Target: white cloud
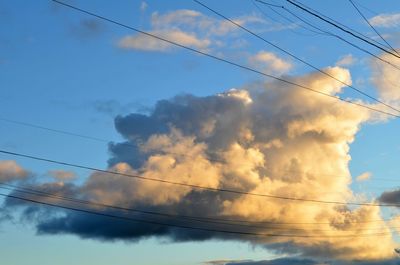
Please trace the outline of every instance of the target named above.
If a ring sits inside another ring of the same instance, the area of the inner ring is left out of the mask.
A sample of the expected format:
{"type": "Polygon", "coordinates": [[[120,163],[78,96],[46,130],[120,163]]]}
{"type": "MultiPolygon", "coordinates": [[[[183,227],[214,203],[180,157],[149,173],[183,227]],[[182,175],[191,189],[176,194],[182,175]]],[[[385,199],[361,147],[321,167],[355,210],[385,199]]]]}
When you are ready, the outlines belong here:
{"type": "MultiPolygon", "coordinates": [[[[238,27],[225,20],[221,20],[207,16],[197,11],[186,9],[182,9],[164,13],[154,12],[151,16],[149,33],[152,33],[158,36],[163,37],[176,42],[180,44],[185,45],[203,50],[208,49],[221,47],[228,43],[225,38],[229,37],[230,34],[241,31],[238,27]]],[[[166,51],[171,48],[171,44],[140,34],[125,36],[117,42],[120,48],[141,50],[148,51],[166,51]]],[[[267,23],[262,18],[252,15],[235,18],[232,19],[240,25],[249,24],[253,24],[258,25],[267,23]]],[[[234,41],[237,45],[237,40],[234,41]]]]}
{"type": "Polygon", "coordinates": [[[397,13],[393,14],[381,14],[373,17],[368,21],[372,24],[371,25],[378,27],[383,27],[387,28],[396,27],[400,25],[400,13],[397,13]]]}
{"type": "Polygon", "coordinates": [[[365,172],[363,173],[355,178],[357,179],[356,180],[359,182],[365,181],[370,179],[372,175],[370,172],[365,172]]]}
{"type": "MultiPolygon", "coordinates": [[[[127,36],[123,38],[118,42],[118,47],[126,49],[134,49],[146,51],[164,51],[169,50],[175,46],[171,44],[161,40],[145,35],[137,34],[138,35],[127,36]]],[[[191,33],[184,32],[177,29],[176,30],[172,30],[154,31],[150,33],[180,44],[187,46],[196,48],[201,50],[205,50],[210,46],[211,41],[207,39],[199,39],[195,34],[191,33]]]]}
{"type": "Polygon", "coordinates": [[[342,66],[344,67],[353,65],[356,61],[357,61],[355,57],[354,57],[350,54],[346,54],[348,55],[345,55],[339,58],[339,59],[336,63],[337,66],[342,66]]]}
{"type": "MultiPolygon", "coordinates": [[[[378,90],[379,95],[381,99],[390,104],[395,106],[400,107],[400,71],[392,66],[386,63],[379,61],[373,58],[371,62],[372,73],[371,80],[378,90]]],[[[400,67],[400,59],[396,58],[389,54],[381,54],[380,57],[398,67],[400,67]]]]}
{"type": "Polygon", "coordinates": [[[289,62],[286,61],[279,57],[275,54],[271,52],[263,51],[261,51],[256,54],[252,56],[249,57],[249,64],[254,67],[260,68],[263,72],[268,73],[282,74],[286,73],[290,70],[292,69],[293,65],[289,62]]]}

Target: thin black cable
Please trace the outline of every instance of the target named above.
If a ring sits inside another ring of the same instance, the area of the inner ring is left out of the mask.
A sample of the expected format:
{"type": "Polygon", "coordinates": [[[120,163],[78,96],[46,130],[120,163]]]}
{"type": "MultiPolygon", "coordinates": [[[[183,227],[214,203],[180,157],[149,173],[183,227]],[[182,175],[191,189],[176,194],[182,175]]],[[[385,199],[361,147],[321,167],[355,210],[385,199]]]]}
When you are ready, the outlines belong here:
{"type": "MultiPolygon", "coordinates": [[[[323,17],[345,28],[354,33],[367,39],[376,44],[389,49],[391,47],[385,46],[385,45],[370,37],[346,25],[334,19],[329,17],[306,5],[299,2],[297,2],[298,4],[303,6],[304,7],[309,9],[323,17]]],[[[362,5],[360,4],[359,4],[360,6],[362,5]]]]}
{"type": "MultiPolygon", "coordinates": [[[[400,70],[400,67],[384,59],[365,49],[360,46],[353,43],[336,34],[333,33],[320,28],[312,24],[306,20],[302,18],[290,10],[283,6],[271,5],[274,7],[278,7],[284,10],[304,23],[320,31],[326,35],[334,37],[361,51],[372,56],[377,59],[389,65],[398,70],[400,70]]],[[[271,4],[261,0],[254,0],[261,3],[267,6],[270,6],[271,4]]]]}
{"type": "MultiPolygon", "coordinates": [[[[235,219],[231,219],[216,217],[195,216],[191,215],[182,215],[151,211],[140,209],[129,208],[112,205],[105,204],[73,198],[60,196],[60,195],[39,190],[19,185],[13,185],[2,182],[0,184],[7,187],[0,187],[0,188],[7,189],[20,192],[38,194],[42,194],[49,197],[59,198],[81,203],[85,203],[97,206],[112,208],[119,210],[131,211],[136,212],[147,214],[166,216],[166,217],[181,218],[193,220],[212,221],[216,221],[225,222],[226,224],[243,223],[257,224],[280,225],[320,225],[322,224],[331,225],[335,223],[331,222],[285,222],[263,221],[254,221],[235,219]]],[[[355,224],[366,223],[387,222],[395,219],[381,219],[379,220],[353,221],[346,221],[346,223],[355,224]]],[[[260,228],[271,228],[271,226],[263,226],[260,228]]]]}
{"type": "MultiPolygon", "coordinates": [[[[56,129],[49,127],[21,121],[9,119],[4,118],[0,117],[0,121],[6,122],[22,126],[24,126],[56,133],[82,138],[99,142],[109,143],[113,141],[106,139],[78,133],[56,129]]],[[[378,181],[395,182],[399,182],[399,179],[381,178],[372,178],[367,181],[378,181]]],[[[342,178],[348,178],[352,176],[349,176],[323,173],[319,173],[315,175],[318,175],[331,177],[342,178]]],[[[206,157],[208,161],[220,163],[227,163],[228,161],[221,159],[210,157],[206,157]]],[[[307,174],[310,172],[306,172],[291,170],[287,170],[283,169],[279,172],[289,173],[302,174],[307,174]]],[[[186,153],[166,152],[162,152],[162,153],[175,155],[187,157],[195,157],[189,155],[186,153]]],[[[137,146],[128,142],[122,142],[118,145],[121,145],[132,148],[137,148],[137,146]]],[[[236,164],[247,164],[240,161],[236,162],[236,164]]],[[[211,153],[211,155],[217,155],[218,157],[218,152],[214,153],[211,153]]],[[[273,174],[267,170],[268,174],[273,174]]]]}
{"type": "MultiPolygon", "coordinates": [[[[293,29],[289,27],[287,28],[291,31],[296,34],[303,36],[311,36],[322,35],[324,34],[313,30],[306,27],[301,24],[297,23],[294,21],[278,12],[274,9],[269,6],[267,6],[270,10],[290,23],[291,23],[294,25],[299,26],[306,30],[311,32],[315,34],[309,34],[301,32],[296,31],[293,29]]],[[[270,19],[274,20],[271,16],[270,16],[262,9],[259,6],[256,2],[255,0],[250,2],[266,17],[270,19]]],[[[284,25],[284,24],[275,20],[275,23],[276,22],[282,25],[284,25]]]]}
{"type": "Polygon", "coordinates": [[[376,233],[366,234],[344,235],[301,235],[281,234],[259,233],[237,231],[217,229],[198,227],[185,225],[173,224],[155,221],[134,218],[101,212],[78,208],[46,202],[41,201],[17,196],[0,193],[0,196],[13,199],[20,200],[43,205],[64,209],[79,212],[101,216],[140,223],[143,223],[162,226],[171,227],[194,230],[209,232],[213,232],[229,234],[237,234],[245,236],[252,236],[275,237],[304,238],[350,238],[359,237],[382,236],[390,236],[392,233],[376,233]]]}
{"type": "Polygon", "coordinates": [[[205,52],[192,48],[158,36],[138,29],[121,23],[111,19],[101,16],[79,8],[56,0],[50,0],[56,3],[89,15],[109,22],[117,25],[137,32],[144,35],[157,39],[193,52],[199,54],[203,55],[216,60],[221,61],[239,68],[253,72],[287,84],[291,85],[323,95],[332,98],[367,109],[387,115],[398,118],[400,118],[400,115],[398,115],[384,111],[362,104],[349,100],[338,97],[324,92],[316,90],[311,88],[282,78],[267,74],[258,70],[239,64],[205,52]]]}
{"type": "Polygon", "coordinates": [[[304,11],[333,26],[362,41],[379,49],[386,53],[390,54],[395,57],[400,58],[400,56],[376,44],[362,37],[361,37],[349,30],[336,23],[334,23],[307,8],[306,8],[304,4],[300,5],[295,2],[291,0],[286,0],[287,2],[296,7],[304,11]]]}
{"type": "MultiPolygon", "coordinates": [[[[231,219],[213,218],[207,218],[196,216],[181,215],[158,212],[117,206],[99,203],[68,197],[62,196],[52,193],[45,192],[28,188],[19,187],[20,185],[16,186],[3,183],[0,183],[0,188],[23,194],[29,194],[31,195],[58,199],[63,201],[67,201],[91,206],[100,207],[121,211],[125,211],[139,213],[148,215],[152,215],[178,219],[184,219],[193,222],[197,222],[209,224],[226,225],[236,227],[242,227],[256,229],[282,230],[286,231],[317,232],[349,232],[372,231],[381,231],[384,227],[375,228],[359,229],[346,229],[342,230],[330,229],[301,228],[286,227],[282,226],[278,227],[269,225],[270,226],[263,226],[251,224],[244,224],[232,223],[231,219]],[[13,187],[12,188],[4,187],[5,186],[13,187]]],[[[288,223],[272,223],[282,225],[288,223]]],[[[318,225],[318,223],[313,223],[314,225],[318,225]]],[[[396,227],[389,227],[392,228],[398,228],[396,227]]],[[[359,225],[359,222],[355,223],[359,225]]]]}
{"type": "Polygon", "coordinates": [[[349,1],[356,10],[361,16],[364,20],[374,31],[393,51],[397,54],[399,55],[399,54],[386,40],[376,29],[368,20],[357,6],[352,0],[349,0],[349,1]]]}
{"type": "Polygon", "coordinates": [[[0,150],[0,153],[40,161],[61,165],[71,167],[83,169],[120,176],[150,181],[157,182],[191,188],[198,189],[206,190],[216,192],[223,192],[244,195],[263,197],[275,199],[285,200],[292,201],[307,202],[328,204],[343,205],[361,206],[384,207],[400,207],[400,204],[391,204],[369,203],[348,202],[334,201],[329,201],[314,199],[299,198],[282,196],[277,195],[256,193],[237,190],[228,189],[220,188],[215,188],[198,185],[179,182],[155,178],[146,177],[139,175],[130,174],[107,170],[105,170],[87,166],[65,162],[53,160],[51,159],[28,155],[4,150],[0,150]]]}
{"type": "Polygon", "coordinates": [[[257,38],[270,45],[293,58],[299,61],[317,71],[337,81],[343,85],[381,104],[395,111],[400,112],[400,110],[383,101],[376,98],[349,84],[339,79],[325,71],[304,60],[290,52],[269,41],[263,37],[256,33],[250,30],[244,26],[236,22],[219,12],[215,10],[203,3],[198,0],[192,0],[217,15],[234,25],[238,27],[257,38]]]}
{"type": "Polygon", "coordinates": [[[261,0],[254,0],[256,1],[263,4],[267,6],[271,6],[283,9],[284,10],[304,23],[319,31],[324,35],[326,35],[334,37],[342,41],[359,50],[374,57],[375,58],[389,65],[398,70],[400,70],[400,67],[386,60],[363,48],[362,47],[351,42],[338,35],[320,28],[307,21],[296,14],[289,9],[284,6],[279,6],[271,4],[261,0]]]}

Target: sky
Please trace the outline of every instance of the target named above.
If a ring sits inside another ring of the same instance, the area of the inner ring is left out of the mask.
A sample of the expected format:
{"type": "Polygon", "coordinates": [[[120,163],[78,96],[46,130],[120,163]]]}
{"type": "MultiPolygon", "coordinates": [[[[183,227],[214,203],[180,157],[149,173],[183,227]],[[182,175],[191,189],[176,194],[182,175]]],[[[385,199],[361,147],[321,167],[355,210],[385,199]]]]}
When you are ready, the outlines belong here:
{"type": "MultiPolygon", "coordinates": [[[[245,66],[247,70],[147,36],[48,0],[26,1],[0,0],[0,76],[0,150],[8,151],[118,172],[217,189],[226,189],[309,200],[395,204],[400,202],[400,190],[397,182],[400,162],[399,118],[372,110],[400,114],[355,91],[349,85],[400,110],[398,58],[372,46],[326,23],[284,0],[265,1],[268,5],[254,1],[200,1],[233,21],[235,25],[194,1],[96,1],[64,0],[69,4],[210,55],[245,66]],[[265,76],[269,75],[311,88],[314,92],[265,76]],[[355,106],[331,97],[339,97],[368,107],[355,106]],[[267,42],[241,29],[238,25],[246,28],[267,42]],[[337,36],[370,53],[361,50],[341,40],[337,36]]],[[[223,193],[135,179],[43,162],[2,153],[0,157],[0,181],[13,187],[0,193],[60,203],[53,198],[19,193],[15,185],[103,204],[185,215],[263,222],[293,223],[291,227],[236,227],[174,219],[167,221],[178,225],[192,225],[209,229],[237,229],[242,232],[288,234],[295,237],[256,237],[138,223],[43,206],[9,198],[1,198],[0,229],[1,260],[8,264],[125,264],[162,265],[205,264],[215,265],[292,264],[397,264],[398,258],[394,250],[399,244],[400,215],[396,207],[356,206],[283,200],[240,194],[223,193]],[[359,236],[364,233],[384,233],[385,236],[359,236]],[[314,223],[311,228],[303,223],[314,223]]],[[[400,4],[395,1],[352,1],[388,43],[395,48],[399,46],[400,4]]],[[[328,1],[303,0],[299,2],[377,41],[382,41],[348,0],[328,1]]],[[[98,212],[165,222],[163,218],[86,206],[98,212]]]]}

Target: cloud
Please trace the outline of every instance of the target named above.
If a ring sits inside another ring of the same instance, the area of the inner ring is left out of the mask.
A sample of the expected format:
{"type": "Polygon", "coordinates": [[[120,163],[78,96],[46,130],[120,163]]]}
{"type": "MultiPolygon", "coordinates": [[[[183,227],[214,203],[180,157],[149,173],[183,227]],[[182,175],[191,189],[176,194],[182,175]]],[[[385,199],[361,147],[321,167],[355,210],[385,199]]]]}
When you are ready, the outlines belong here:
{"type": "MultiPolygon", "coordinates": [[[[159,12],[153,12],[151,16],[149,33],[159,36],[178,43],[187,46],[202,50],[214,49],[223,46],[230,46],[231,41],[227,41],[227,37],[239,31],[240,29],[228,21],[216,19],[205,15],[195,10],[181,9],[160,14],[159,12]]],[[[126,49],[132,49],[146,51],[167,51],[171,49],[172,45],[145,35],[137,34],[122,37],[118,42],[118,47],[126,49]]],[[[241,25],[249,24],[260,25],[265,25],[266,21],[259,17],[252,15],[248,15],[232,19],[237,23],[241,25]]]]}
{"type": "Polygon", "coordinates": [[[18,180],[22,180],[28,177],[29,175],[28,171],[25,170],[14,161],[10,160],[2,160],[4,161],[0,161],[0,181],[3,182],[9,182],[18,180]]]}
{"type": "Polygon", "coordinates": [[[400,190],[396,190],[392,191],[386,191],[381,194],[379,198],[378,198],[380,202],[390,204],[396,204],[400,203],[400,190]]]}
{"type": "Polygon", "coordinates": [[[147,10],[148,6],[147,2],[143,1],[142,1],[140,5],[140,10],[143,12],[147,10]]]}
{"type": "MultiPolygon", "coordinates": [[[[141,35],[140,34],[136,35],[123,37],[118,43],[118,47],[126,49],[133,49],[147,51],[166,51],[176,46],[161,40],[156,39],[152,37],[145,35],[141,35]]],[[[174,30],[152,31],[150,33],[155,35],[183,45],[196,48],[201,50],[205,50],[210,46],[211,41],[207,39],[200,39],[194,34],[181,31],[181,30],[176,29],[174,30]]]]}
{"type": "MultiPolygon", "coordinates": [[[[357,199],[350,189],[352,178],[349,170],[350,146],[361,126],[372,119],[370,111],[302,89],[276,82],[257,82],[210,96],[201,97],[185,94],[166,100],[159,100],[148,115],[133,113],[115,118],[115,128],[125,140],[119,143],[110,143],[109,169],[126,174],[139,174],[145,177],[222,189],[232,189],[280,196],[331,201],[348,201],[357,199]],[[343,176],[331,178],[326,175],[343,176]]],[[[278,230],[270,225],[233,227],[218,223],[203,223],[177,218],[158,216],[141,213],[131,213],[91,206],[84,206],[106,213],[132,217],[139,219],[178,225],[188,225],[215,230],[224,229],[246,232],[313,236],[308,238],[294,237],[257,237],[219,233],[215,231],[201,231],[111,219],[104,217],[59,210],[53,215],[48,208],[29,206],[29,212],[22,215],[34,221],[38,234],[73,234],[90,239],[137,241],[144,238],[157,237],[173,241],[199,241],[213,239],[242,241],[262,246],[279,254],[292,255],[314,259],[330,258],[340,260],[379,260],[393,258],[395,245],[386,222],[378,224],[364,221],[369,220],[382,220],[379,207],[363,207],[351,208],[331,204],[305,203],[210,191],[124,177],[96,171],[79,184],[52,182],[31,185],[35,188],[102,203],[174,214],[246,220],[256,222],[274,222],[295,223],[291,225],[280,225],[278,230]],[[370,240],[357,236],[371,231],[388,235],[370,240]],[[302,226],[299,222],[326,223],[321,226],[302,226]]],[[[319,73],[311,73],[304,76],[290,77],[292,81],[332,95],[338,95],[344,89],[339,82],[319,73]]],[[[328,67],[325,71],[351,84],[351,77],[348,70],[338,67],[328,67]]],[[[8,209],[27,206],[23,203],[7,200],[5,205],[8,209]]]]}
{"type": "Polygon", "coordinates": [[[81,20],[77,23],[72,24],[69,26],[69,30],[72,35],[80,39],[85,39],[97,37],[105,31],[105,25],[97,20],[98,19],[85,19],[81,20]]]}
{"type": "Polygon", "coordinates": [[[268,73],[273,73],[281,75],[288,72],[288,71],[292,69],[293,65],[291,63],[284,60],[273,53],[265,51],[261,51],[256,54],[252,56],[249,57],[249,64],[254,67],[258,67],[256,68],[262,69],[263,72],[268,73]]]}
{"type": "Polygon", "coordinates": [[[365,172],[360,175],[356,177],[356,180],[360,182],[363,181],[369,180],[371,178],[372,174],[373,173],[367,172],[365,172]]]}
{"type": "Polygon", "coordinates": [[[69,181],[73,180],[77,177],[75,173],[70,171],[58,170],[50,170],[49,172],[48,170],[48,175],[52,177],[57,180],[62,181],[69,181]]]}
{"type": "Polygon", "coordinates": [[[339,59],[336,63],[337,66],[341,66],[344,67],[353,65],[357,60],[350,54],[346,54],[348,55],[345,55],[340,58],[339,59]]]}
{"type": "Polygon", "coordinates": [[[400,264],[399,260],[395,259],[375,261],[333,261],[327,260],[329,261],[324,261],[309,259],[293,258],[287,257],[289,258],[282,258],[270,260],[256,261],[239,261],[235,262],[215,263],[221,265],[354,265],[398,265],[400,264]]]}
{"type": "MultiPolygon", "coordinates": [[[[378,91],[380,98],[386,102],[392,105],[396,106],[400,106],[400,91],[399,87],[400,81],[400,71],[396,68],[386,63],[372,59],[371,64],[372,71],[371,80],[376,87],[378,91]]],[[[398,67],[400,67],[400,59],[396,58],[389,54],[381,54],[380,57],[398,67]]]]}
{"type": "Polygon", "coordinates": [[[398,27],[400,24],[400,13],[396,13],[392,14],[382,14],[375,16],[370,19],[369,20],[370,24],[376,27],[382,27],[387,28],[398,27]]]}

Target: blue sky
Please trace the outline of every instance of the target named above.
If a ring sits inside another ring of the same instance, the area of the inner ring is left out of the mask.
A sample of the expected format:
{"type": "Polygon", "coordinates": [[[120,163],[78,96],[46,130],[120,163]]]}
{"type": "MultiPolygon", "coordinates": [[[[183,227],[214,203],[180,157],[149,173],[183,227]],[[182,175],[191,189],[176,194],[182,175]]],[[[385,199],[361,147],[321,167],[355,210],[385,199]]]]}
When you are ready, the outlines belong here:
{"type": "MultiPolygon", "coordinates": [[[[242,89],[250,84],[269,80],[256,74],[177,48],[153,49],[125,47],[120,43],[125,37],[134,35],[131,31],[93,18],[45,0],[31,1],[14,1],[0,0],[0,70],[1,103],[0,126],[0,145],[2,149],[107,169],[107,162],[111,155],[106,142],[93,141],[11,123],[3,119],[8,119],[95,137],[119,143],[124,139],[114,126],[114,116],[132,113],[150,114],[157,101],[184,94],[191,94],[200,97],[218,94],[233,88],[242,89]]],[[[34,228],[29,222],[15,223],[5,221],[0,226],[0,246],[3,261],[8,264],[69,264],[157,264],[161,265],[196,264],[210,260],[254,260],[271,259],[277,256],[270,250],[244,242],[217,240],[168,244],[158,239],[147,239],[128,244],[120,240],[103,242],[92,239],[83,240],[75,235],[37,235],[34,228]]],[[[331,37],[317,35],[287,21],[275,22],[279,17],[261,4],[257,4],[266,14],[260,13],[252,1],[203,1],[230,18],[246,21],[246,25],[270,41],[318,67],[323,68],[337,65],[339,60],[346,56],[352,61],[341,65],[349,70],[355,86],[377,97],[381,96],[372,81],[371,57],[331,37]]],[[[351,160],[349,167],[353,179],[365,172],[371,172],[371,181],[355,182],[349,186],[357,193],[363,193],[369,198],[377,198],[383,191],[397,188],[397,182],[378,179],[397,180],[400,161],[399,124],[398,119],[364,122],[350,147],[351,160]]],[[[213,54],[268,71],[274,75],[301,76],[314,71],[239,29],[228,33],[212,33],[212,28],[199,28],[198,20],[190,31],[200,39],[212,42],[192,45],[213,54]],[[253,62],[260,52],[276,55],[275,60],[253,62]],[[285,64],[275,67],[272,63],[278,61],[285,64]]],[[[147,31],[156,31],[169,25],[155,25],[152,19],[179,10],[195,10],[214,23],[220,23],[221,19],[192,1],[82,1],[74,0],[67,3],[147,31]]],[[[369,36],[376,37],[348,1],[310,1],[304,3],[369,36]]],[[[54,169],[70,169],[0,154],[0,160],[15,160],[24,168],[34,173],[37,180],[48,178],[48,171],[54,169]]],[[[362,9],[368,18],[383,14],[395,14],[400,12],[400,3],[393,1],[363,1],[362,4],[375,12],[362,9]]],[[[399,46],[398,25],[377,27],[394,47],[399,46]]],[[[341,96],[372,102],[347,88],[341,96]]],[[[91,172],[75,170],[78,176],[76,183],[83,182],[91,172]]],[[[284,4],[313,22],[318,21],[281,1],[274,1],[275,4],[284,4]]],[[[397,210],[382,211],[388,216],[397,210]]],[[[329,30],[335,30],[325,24],[318,24],[329,30]]]]}

